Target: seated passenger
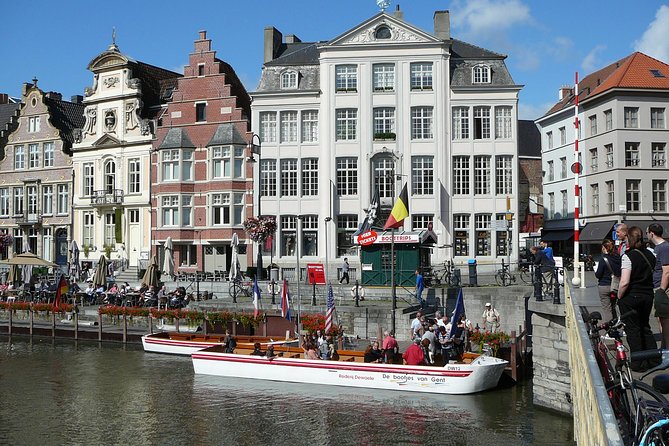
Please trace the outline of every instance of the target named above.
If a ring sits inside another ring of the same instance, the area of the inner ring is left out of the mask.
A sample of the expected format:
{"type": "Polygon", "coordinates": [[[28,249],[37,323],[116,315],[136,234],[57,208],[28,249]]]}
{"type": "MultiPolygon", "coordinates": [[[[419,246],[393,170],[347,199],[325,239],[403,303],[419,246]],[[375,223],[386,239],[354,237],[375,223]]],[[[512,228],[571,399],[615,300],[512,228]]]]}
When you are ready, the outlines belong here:
{"type": "Polygon", "coordinates": [[[412,344],[406,350],[403,355],[404,364],[409,365],[425,365],[425,359],[423,350],[420,345],[421,340],[417,337],[412,344]]]}
{"type": "Polygon", "coordinates": [[[270,346],[269,344],[265,353],[265,357],[270,358],[276,356],[274,352],[274,347],[271,343],[270,346]]]}
{"type": "Polygon", "coordinates": [[[384,357],[383,352],[379,349],[379,345],[378,341],[374,341],[369,345],[365,351],[364,356],[364,363],[378,363],[382,362],[384,357]]]}
{"type": "Polygon", "coordinates": [[[258,342],[257,341],[254,345],[254,349],[251,355],[259,356],[263,356],[266,354],[261,351],[261,344],[258,342]]]}

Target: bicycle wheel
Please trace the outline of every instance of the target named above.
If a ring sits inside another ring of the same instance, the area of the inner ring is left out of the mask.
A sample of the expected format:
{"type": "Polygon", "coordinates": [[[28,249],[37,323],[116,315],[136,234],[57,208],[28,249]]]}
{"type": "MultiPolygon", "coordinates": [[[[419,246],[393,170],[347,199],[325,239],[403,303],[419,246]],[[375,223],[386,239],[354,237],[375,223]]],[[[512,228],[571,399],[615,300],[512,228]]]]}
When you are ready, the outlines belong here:
{"type": "Polygon", "coordinates": [[[449,274],[449,285],[455,287],[460,286],[460,277],[455,275],[456,274],[453,273],[449,274]]]}
{"type": "Polygon", "coordinates": [[[495,276],[495,279],[498,286],[507,286],[510,282],[510,278],[508,277],[508,273],[504,271],[498,271],[495,276]]]}
{"type": "Polygon", "coordinates": [[[520,280],[526,284],[531,285],[533,284],[532,276],[529,270],[521,269],[520,274],[520,280]]]}
{"type": "Polygon", "coordinates": [[[237,283],[233,283],[233,284],[229,286],[229,294],[231,298],[239,297],[242,295],[243,291],[242,287],[237,283]]]}
{"type": "Polygon", "coordinates": [[[649,425],[658,420],[652,415],[655,415],[669,404],[666,398],[649,385],[639,380],[633,380],[626,388],[622,388],[619,381],[607,386],[607,392],[615,415],[618,420],[621,433],[626,444],[634,442],[635,445],[643,434],[645,425],[647,421],[649,425]]]}

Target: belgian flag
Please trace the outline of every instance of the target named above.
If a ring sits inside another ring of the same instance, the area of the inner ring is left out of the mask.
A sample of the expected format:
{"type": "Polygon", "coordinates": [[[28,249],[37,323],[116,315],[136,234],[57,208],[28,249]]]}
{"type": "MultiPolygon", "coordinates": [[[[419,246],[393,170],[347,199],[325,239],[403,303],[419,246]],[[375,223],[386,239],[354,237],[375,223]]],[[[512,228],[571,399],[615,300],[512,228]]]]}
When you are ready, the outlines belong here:
{"type": "Polygon", "coordinates": [[[67,281],[63,275],[61,275],[59,281],[54,302],[53,309],[54,312],[59,312],[61,304],[62,304],[63,298],[69,291],[69,287],[67,281]]]}
{"type": "Polygon", "coordinates": [[[407,185],[405,184],[398,198],[393,207],[390,215],[384,226],[384,230],[392,228],[398,228],[402,226],[405,218],[409,216],[409,207],[408,200],[407,185]]]}

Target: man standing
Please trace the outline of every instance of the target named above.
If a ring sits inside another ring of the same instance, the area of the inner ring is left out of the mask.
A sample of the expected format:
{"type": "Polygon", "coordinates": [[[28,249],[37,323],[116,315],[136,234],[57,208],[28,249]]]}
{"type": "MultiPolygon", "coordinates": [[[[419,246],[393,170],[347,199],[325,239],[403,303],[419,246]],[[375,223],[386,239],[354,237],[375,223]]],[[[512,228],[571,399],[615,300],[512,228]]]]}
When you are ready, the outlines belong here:
{"type": "Polygon", "coordinates": [[[419,269],[417,269],[416,272],[416,287],[415,291],[416,293],[416,297],[421,307],[423,307],[424,303],[422,297],[422,293],[424,289],[424,279],[419,269]]]}
{"type": "Polygon", "coordinates": [[[417,311],[415,319],[412,320],[411,324],[411,328],[410,339],[421,338],[422,334],[423,327],[422,322],[422,315],[421,311],[417,311]]]}
{"type": "Polygon", "coordinates": [[[669,286],[669,244],[663,239],[663,227],[657,223],[653,223],[647,227],[647,233],[649,241],[655,245],[654,251],[656,258],[656,262],[653,274],[653,284],[655,295],[655,316],[658,317],[661,333],[661,348],[665,349],[669,344],[669,298],[666,293],[669,286]]]}
{"type": "Polygon", "coordinates": [[[399,351],[399,346],[395,338],[391,335],[389,331],[385,331],[384,334],[385,338],[384,338],[382,347],[384,352],[384,363],[394,363],[395,357],[399,351]]]}
{"type": "Polygon", "coordinates": [[[615,231],[617,239],[619,240],[618,250],[618,254],[621,256],[627,251],[628,247],[628,227],[625,223],[621,223],[616,225],[615,231]]]}
{"type": "Polygon", "coordinates": [[[347,284],[349,284],[349,265],[348,260],[349,259],[345,258],[343,260],[344,262],[342,266],[342,274],[339,283],[341,284],[345,279],[347,284]]]}
{"type": "Polygon", "coordinates": [[[533,283],[534,281],[534,296],[538,302],[539,301],[543,300],[543,284],[554,285],[551,279],[553,275],[553,268],[555,265],[555,261],[548,258],[543,249],[534,246],[529,249],[534,257],[533,263],[535,264],[533,283]]]}
{"type": "Polygon", "coordinates": [[[407,365],[425,365],[425,359],[424,352],[420,346],[421,338],[416,338],[413,343],[409,346],[403,355],[404,363],[407,365]]]}
{"type": "Polygon", "coordinates": [[[540,243],[540,245],[547,258],[554,262],[553,251],[552,246],[551,248],[547,242],[542,240],[540,243]]]}
{"type": "Polygon", "coordinates": [[[500,322],[500,316],[497,310],[492,307],[491,303],[485,303],[485,308],[482,317],[484,327],[486,331],[492,332],[496,332],[499,330],[500,322]]]}

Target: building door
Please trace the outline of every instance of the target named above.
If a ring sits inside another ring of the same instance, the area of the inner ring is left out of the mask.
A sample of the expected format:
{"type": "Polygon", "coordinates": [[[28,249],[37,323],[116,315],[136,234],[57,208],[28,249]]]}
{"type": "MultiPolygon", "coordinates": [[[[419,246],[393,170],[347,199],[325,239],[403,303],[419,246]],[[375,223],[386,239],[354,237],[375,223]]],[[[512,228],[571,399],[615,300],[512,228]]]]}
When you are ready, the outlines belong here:
{"type": "MultiPolygon", "coordinates": [[[[66,265],[68,261],[68,232],[66,228],[61,228],[56,231],[55,248],[55,262],[59,265],[66,265]]],[[[49,250],[49,257],[51,256],[50,251],[51,253],[51,234],[48,235],[49,243],[48,241],[49,246],[47,249],[47,235],[46,230],[49,229],[49,233],[52,230],[50,228],[45,228],[44,238],[44,242],[45,254],[49,250]]],[[[45,259],[50,260],[50,259],[45,256],[45,259]]]]}
{"type": "Polygon", "coordinates": [[[141,238],[140,215],[139,209],[128,209],[128,242],[126,251],[128,255],[128,266],[133,267],[137,266],[141,249],[141,238]]]}

